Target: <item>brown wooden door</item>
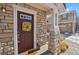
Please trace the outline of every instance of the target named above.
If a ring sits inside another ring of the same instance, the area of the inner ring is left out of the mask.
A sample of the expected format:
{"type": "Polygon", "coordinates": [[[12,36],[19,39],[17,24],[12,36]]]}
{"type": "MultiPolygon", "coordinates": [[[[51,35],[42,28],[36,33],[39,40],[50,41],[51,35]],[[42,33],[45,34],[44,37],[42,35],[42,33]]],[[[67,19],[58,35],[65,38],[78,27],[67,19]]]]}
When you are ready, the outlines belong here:
{"type": "Polygon", "coordinates": [[[18,23],[17,21],[18,29],[17,27],[18,34],[17,32],[18,36],[18,53],[21,53],[34,48],[33,42],[34,44],[34,38],[33,40],[34,36],[33,37],[34,31],[33,33],[34,29],[33,26],[34,28],[34,18],[33,14],[25,13],[26,12],[17,11],[17,19],[18,23]]]}

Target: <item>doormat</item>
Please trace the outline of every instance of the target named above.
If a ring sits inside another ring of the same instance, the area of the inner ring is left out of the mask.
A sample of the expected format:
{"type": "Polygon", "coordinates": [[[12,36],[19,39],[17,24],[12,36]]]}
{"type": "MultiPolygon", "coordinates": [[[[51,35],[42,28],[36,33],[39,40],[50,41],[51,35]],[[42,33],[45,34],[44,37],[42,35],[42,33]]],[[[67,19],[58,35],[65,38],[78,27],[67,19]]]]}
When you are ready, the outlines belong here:
{"type": "Polygon", "coordinates": [[[47,51],[39,55],[54,55],[54,53],[53,53],[48,50],[47,51]]]}

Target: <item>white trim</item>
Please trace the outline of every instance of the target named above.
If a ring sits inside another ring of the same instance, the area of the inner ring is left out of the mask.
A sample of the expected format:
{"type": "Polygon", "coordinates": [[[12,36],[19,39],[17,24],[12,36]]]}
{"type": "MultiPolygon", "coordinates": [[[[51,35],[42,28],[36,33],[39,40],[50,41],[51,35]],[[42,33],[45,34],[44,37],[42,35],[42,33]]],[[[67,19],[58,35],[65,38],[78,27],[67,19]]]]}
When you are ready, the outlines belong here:
{"type": "Polygon", "coordinates": [[[73,33],[75,33],[76,25],[76,14],[74,14],[74,18],[73,27],[73,33]]]}
{"type": "Polygon", "coordinates": [[[21,11],[35,15],[34,16],[34,49],[36,49],[36,11],[31,10],[26,8],[24,8],[14,5],[12,5],[14,10],[14,50],[15,48],[14,53],[15,54],[17,55],[18,53],[18,47],[17,34],[17,12],[18,10],[21,11]]]}

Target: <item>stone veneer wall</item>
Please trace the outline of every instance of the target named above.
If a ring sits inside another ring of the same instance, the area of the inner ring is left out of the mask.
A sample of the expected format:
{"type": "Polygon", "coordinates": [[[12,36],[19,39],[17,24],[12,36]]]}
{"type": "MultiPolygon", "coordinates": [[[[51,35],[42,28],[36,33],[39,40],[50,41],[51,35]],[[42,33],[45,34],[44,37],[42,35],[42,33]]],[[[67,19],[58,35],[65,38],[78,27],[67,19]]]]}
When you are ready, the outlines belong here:
{"type": "MultiPolygon", "coordinates": [[[[15,54],[14,53],[14,45],[13,32],[13,11],[12,4],[9,3],[9,4],[0,4],[0,54],[7,55],[15,54]],[[2,5],[5,7],[6,5],[6,13],[2,13],[1,10],[2,5]]],[[[37,33],[37,41],[40,46],[44,45],[47,41],[47,36],[45,35],[47,31],[46,28],[47,27],[46,24],[46,19],[45,21],[46,17],[46,12],[37,8],[35,8],[27,4],[16,3],[15,5],[16,5],[26,8],[33,10],[37,12],[37,22],[36,26],[38,27],[36,27],[37,33]]]]}

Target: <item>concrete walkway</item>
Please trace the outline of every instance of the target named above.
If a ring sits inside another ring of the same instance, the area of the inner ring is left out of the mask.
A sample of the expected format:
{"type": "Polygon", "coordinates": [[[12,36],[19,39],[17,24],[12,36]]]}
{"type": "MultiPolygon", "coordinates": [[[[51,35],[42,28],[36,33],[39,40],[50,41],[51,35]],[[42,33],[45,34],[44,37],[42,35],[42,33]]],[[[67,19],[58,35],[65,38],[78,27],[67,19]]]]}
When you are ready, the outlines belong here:
{"type": "Polygon", "coordinates": [[[79,55],[79,36],[71,36],[69,37],[65,40],[64,40],[69,46],[69,47],[65,52],[60,54],[61,55],[79,55]]]}

